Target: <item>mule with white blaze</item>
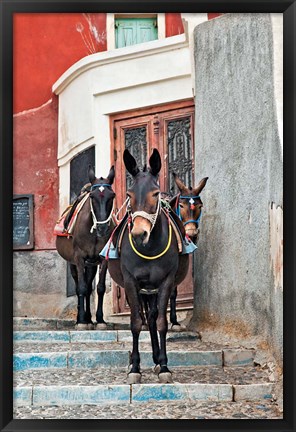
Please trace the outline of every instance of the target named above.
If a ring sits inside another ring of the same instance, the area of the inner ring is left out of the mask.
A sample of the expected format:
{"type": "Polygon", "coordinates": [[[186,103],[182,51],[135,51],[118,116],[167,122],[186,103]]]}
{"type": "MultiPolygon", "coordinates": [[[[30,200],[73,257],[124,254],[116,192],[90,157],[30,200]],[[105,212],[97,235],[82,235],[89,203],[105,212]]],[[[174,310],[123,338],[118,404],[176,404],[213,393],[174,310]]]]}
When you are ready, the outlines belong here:
{"type": "MultiPolygon", "coordinates": [[[[179,192],[175,197],[170,200],[170,205],[180,219],[185,229],[186,235],[196,244],[198,239],[199,231],[199,225],[202,215],[202,211],[203,203],[201,199],[200,194],[207,183],[208,177],[203,178],[196,187],[187,187],[177,175],[176,173],[173,173],[174,179],[179,190],[179,192]]],[[[173,331],[180,331],[184,329],[177,320],[176,307],[177,287],[175,287],[170,298],[170,323],[171,321],[173,331]]]]}
{"type": "Polygon", "coordinates": [[[168,368],[168,362],[166,346],[166,337],[168,328],[167,315],[168,302],[173,289],[178,284],[185,278],[188,270],[188,255],[179,253],[177,240],[173,230],[168,212],[161,207],[158,175],[161,168],[161,159],[158,151],[154,149],[149,161],[149,168],[140,171],[133,156],[125,149],[123,157],[126,169],[133,176],[133,183],[127,192],[130,202],[130,206],[128,218],[128,227],[123,234],[120,258],[109,260],[108,267],[111,277],[115,282],[124,287],[131,312],[131,328],[133,339],[133,347],[131,357],[131,366],[128,378],[129,383],[139,383],[141,378],[140,368],[139,337],[142,327],[142,313],[144,309],[150,333],[153,354],[152,356],[161,382],[172,382],[171,372],[168,368]]]}
{"type": "Polygon", "coordinates": [[[88,191],[84,192],[85,202],[77,217],[73,232],[70,236],[57,236],[56,241],[56,247],[58,252],[64,259],[70,263],[71,273],[75,282],[77,298],[78,299],[77,322],[78,328],[93,328],[90,306],[90,297],[92,290],[92,283],[95,277],[98,265],[100,266],[99,282],[97,286],[98,300],[98,304],[96,314],[97,328],[105,328],[107,327],[103,317],[103,301],[106,288],[105,282],[107,269],[107,262],[99,256],[99,253],[108,240],[115,226],[113,219],[113,211],[115,194],[112,188],[115,173],[114,168],[112,165],[107,178],[97,178],[92,167],[89,167],[89,183],[88,191]]]}

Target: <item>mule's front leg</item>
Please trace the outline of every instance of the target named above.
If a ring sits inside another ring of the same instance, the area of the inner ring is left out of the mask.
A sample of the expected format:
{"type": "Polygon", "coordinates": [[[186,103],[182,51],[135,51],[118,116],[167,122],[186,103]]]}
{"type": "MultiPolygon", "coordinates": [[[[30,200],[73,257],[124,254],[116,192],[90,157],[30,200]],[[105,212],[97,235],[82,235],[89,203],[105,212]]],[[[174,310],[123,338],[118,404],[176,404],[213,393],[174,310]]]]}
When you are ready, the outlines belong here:
{"type": "Polygon", "coordinates": [[[96,313],[97,329],[106,329],[107,325],[103,318],[103,302],[106,289],[106,281],[107,265],[107,261],[105,260],[104,259],[100,267],[99,280],[97,287],[98,300],[98,304],[96,313]]]}
{"type": "Polygon", "coordinates": [[[139,383],[141,380],[140,364],[139,343],[139,336],[141,331],[142,325],[142,320],[139,309],[137,310],[136,308],[131,310],[131,328],[133,339],[133,347],[130,361],[131,365],[130,371],[128,375],[128,383],[131,384],[139,383]]]}
{"type": "Polygon", "coordinates": [[[95,266],[86,266],[85,269],[85,280],[87,287],[86,302],[85,300],[86,306],[85,320],[86,319],[88,323],[88,329],[94,329],[94,325],[91,318],[90,298],[92,293],[92,285],[97,271],[97,267],[95,266]]]}
{"type": "Polygon", "coordinates": [[[76,263],[77,273],[77,295],[78,299],[77,314],[77,328],[87,328],[87,324],[89,323],[87,319],[87,316],[85,308],[85,299],[87,295],[88,291],[86,282],[85,280],[84,263],[83,259],[77,259],[76,263]]]}
{"type": "Polygon", "coordinates": [[[177,320],[176,307],[177,288],[177,286],[173,288],[170,298],[170,321],[172,325],[172,329],[175,326],[180,326],[180,325],[177,320]]]}
{"type": "Polygon", "coordinates": [[[130,361],[130,371],[128,374],[128,383],[130,384],[139,383],[141,380],[140,365],[139,342],[139,337],[142,327],[142,318],[141,314],[142,310],[141,308],[140,299],[134,281],[130,275],[126,275],[124,282],[127,300],[131,310],[131,316],[130,320],[131,324],[131,330],[133,338],[133,347],[131,356],[130,361]]]}
{"type": "Polygon", "coordinates": [[[157,373],[159,372],[158,367],[159,369],[159,343],[158,339],[156,322],[158,313],[157,306],[157,295],[148,296],[146,300],[149,304],[148,319],[148,323],[150,334],[152,348],[153,356],[153,360],[155,364],[155,372],[157,373]]]}
{"type": "Polygon", "coordinates": [[[160,367],[159,378],[160,382],[164,383],[168,383],[172,382],[172,375],[170,371],[167,366],[168,361],[166,349],[166,337],[168,328],[167,313],[167,308],[169,299],[171,292],[173,281],[169,277],[161,286],[159,289],[158,300],[158,315],[156,323],[157,323],[157,329],[159,333],[160,340],[159,363],[160,367]]]}

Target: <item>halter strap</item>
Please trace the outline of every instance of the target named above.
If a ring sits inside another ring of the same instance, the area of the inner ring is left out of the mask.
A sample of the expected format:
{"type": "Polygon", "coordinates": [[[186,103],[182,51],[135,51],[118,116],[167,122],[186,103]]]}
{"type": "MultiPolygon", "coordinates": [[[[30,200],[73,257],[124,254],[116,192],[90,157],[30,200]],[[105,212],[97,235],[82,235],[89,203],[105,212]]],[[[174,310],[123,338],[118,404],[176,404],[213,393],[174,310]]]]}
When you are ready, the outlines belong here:
{"type": "Polygon", "coordinates": [[[91,191],[95,189],[95,188],[102,187],[111,187],[111,185],[109,184],[95,184],[91,186],[91,191]]]}
{"type": "Polygon", "coordinates": [[[109,222],[112,217],[113,212],[114,208],[114,201],[113,199],[112,207],[111,211],[107,219],[106,219],[102,221],[98,221],[96,218],[95,212],[94,212],[92,203],[92,199],[90,199],[90,204],[91,212],[93,220],[93,225],[90,230],[90,233],[93,233],[94,229],[96,229],[98,224],[99,225],[104,224],[109,222]]]}
{"type": "Polygon", "coordinates": [[[180,195],[179,198],[184,199],[196,199],[200,198],[200,195],[196,196],[184,196],[180,195]]]}
{"type": "MultiPolygon", "coordinates": [[[[194,199],[200,199],[200,195],[196,196],[191,196],[179,195],[177,202],[176,210],[176,214],[182,222],[182,218],[180,208],[179,200],[182,199],[189,199],[187,200],[194,199]]],[[[195,220],[193,219],[189,220],[182,224],[184,225],[184,226],[189,223],[194,223],[198,225],[202,215],[202,211],[200,211],[200,213],[199,217],[195,220]]]]}
{"type": "Polygon", "coordinates": [[[144,211],[137,211],[133,213],[130,214],[132,221],[132,223],[137,216],[138,216],[143,218],[147,220],[151,223],[151,228],[150,232],[152,231],[154,227],[158,216],[160,211],[161,201],[161,199],[159,199],[157,206],[156,212],[152,214],[148,213],[144,211]]]}
{"type": "Polygon", "coordinates": [[[184,223],[183,222],[183,226],[184,226],[189,223],[193,223],[191,222],[198,224],[200,220],[202,215],[202,211],[201,211],[199,216],[198,219],[194,220],[193,219],[189,220],[184,223]]]}

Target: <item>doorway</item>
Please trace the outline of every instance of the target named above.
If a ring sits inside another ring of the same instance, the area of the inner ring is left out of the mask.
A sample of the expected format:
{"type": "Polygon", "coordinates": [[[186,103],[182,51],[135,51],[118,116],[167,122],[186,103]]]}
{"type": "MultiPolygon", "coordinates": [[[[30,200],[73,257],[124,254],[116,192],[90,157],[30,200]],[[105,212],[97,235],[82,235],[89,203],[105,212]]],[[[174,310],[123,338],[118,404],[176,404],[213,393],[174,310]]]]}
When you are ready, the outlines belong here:
{"type": "MultiPolygon", "coordinates": [[[[117,114],[110,118],[111,136],[111,153],[115,167],[116,209],[120,208],[126,197],[126,193],[131,181],[131,176],[126,172],[123,160],[123,153],[126,147],[137,161],[138,165],[143,168],[151,154],[153,148],[157,148],[160,153],[162,161],[162,168],[159,176],[160,188],[162,192],[166,192],[173,196],[178,193],[172,174],[174,171],[187,186],[193,186],[194,176],[194,104],[193,99],[181,102],[173,103],[160,106],[117,114]]],[[[192,308],[193,304],[193,274],[192,259],[190,259],[190,267],[185,280],[178,286],[177,309],[192,308]]],[[[129,309],[123,288],[113,282],[113,305],[115,314],[128,313],[129,309]]],[[[119,217],[124,216],[120,213],[119,217]]]]}

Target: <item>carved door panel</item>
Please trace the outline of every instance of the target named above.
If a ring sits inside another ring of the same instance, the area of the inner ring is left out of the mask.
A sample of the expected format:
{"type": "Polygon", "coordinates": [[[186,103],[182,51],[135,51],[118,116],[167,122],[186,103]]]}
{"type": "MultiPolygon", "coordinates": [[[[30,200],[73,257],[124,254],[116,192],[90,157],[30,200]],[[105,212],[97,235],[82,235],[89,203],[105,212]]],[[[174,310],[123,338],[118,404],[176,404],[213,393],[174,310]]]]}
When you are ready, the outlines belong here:
{"type": "MultiPolygon", "coordinates": [[[[159,178],[161,190],[174,195],[178,192],[171,173],[175,171],[188,186],[192,186],[194,165],[193,150],[193,135],[194,107],[192,101],[186,101],[134,112],[122,113],[111,118],[111,128],[113,156],[116,173],[115,177],[116,207],[120,208],[126,197],[126,191],[131,181],[131,176],[126,172],[123,161],[123,153],[125,148],[129,149],[141,168],[145,165],[154,147],[159,150],[162,161],[162,167],[159,178]]],[[[193,291],[192,260],[190,260],[190,267],[186,279],[178,288],[177,308],[192,307],[193,301],[193,291]]],[[[129,309],[125,298],[124,289],[113,283],[113,295],[114,313],[126,313],[129,309]]],[[[119,216],[123,216],[124,210],[119,216]]]]}

